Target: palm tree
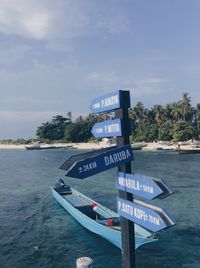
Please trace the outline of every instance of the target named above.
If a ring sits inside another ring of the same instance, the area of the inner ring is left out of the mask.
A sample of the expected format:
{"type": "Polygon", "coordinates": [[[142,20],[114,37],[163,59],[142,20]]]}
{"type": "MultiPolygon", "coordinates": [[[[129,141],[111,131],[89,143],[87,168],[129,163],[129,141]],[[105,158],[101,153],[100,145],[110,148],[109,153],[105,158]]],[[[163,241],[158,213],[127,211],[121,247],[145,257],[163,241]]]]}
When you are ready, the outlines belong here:
{"type": "Polygon", "coordinates": [[[194,113],[195,119],[195,123],[197,127],[198,135],[199,137],[200,135],[200,104],[199,102],[196,106],[195,112],[194,113]]]}
{"type": "Polygon", "coordinates": [[[156,105],[153,107],[153,111],[155,118],[155,120],[158,125],[160,125],[165,122],[167,121],[166,115],[166,111],[162,105],[156,105]]]}
{"type": "Polygon", "coordinates": [[[200,104],[199,102],[196,106],[195,114],[196,116],[197,122],[200,122],[200,104]]]}
{"type": "Polygon", "coordinates": [[[145,111],[144,104],[142,102],[138,102],[134,108],[132,110],[134,111],[132,112],[135,118],[135,121],[139,123],[143,122],[145,117],[145,111]]]}
{"type": "Polygon", "coordinates": [[[182,116],[183,121],[187,121],[191,120],[192,116],[191,98],[191,97],[187,96],[190,94],[186,93],[183,93],[182,98],[178,103],[179,105],[182,116]]]}
{"type": "Polygon", "coordinates": [[[171,113],[173,121],[178,122],[182,121],[181,120],[182,113],[181,112],[180,105],[177,103],[172,103],[171,106],[171,113]]]}
{"type": "Polygon", "coordinates": [[[67,118],[69,122],[72,122],[72,113],[70,112],[67,113],[67,118]]]}
{"type": "Polygon", "coordinates": [[[165,108],[167,122],[171,125],[173,121],[172,111],[173,107],[173,105],[171,104],[167,104],[165,108]]]}
{"type": "Polygon", "coordinates": [[[67,120],[67,118],[66,118],[61,115],[57,115],[52,117],[51,123],[55,125],[61,125],[65,124],[65,123],[67,120]]]}

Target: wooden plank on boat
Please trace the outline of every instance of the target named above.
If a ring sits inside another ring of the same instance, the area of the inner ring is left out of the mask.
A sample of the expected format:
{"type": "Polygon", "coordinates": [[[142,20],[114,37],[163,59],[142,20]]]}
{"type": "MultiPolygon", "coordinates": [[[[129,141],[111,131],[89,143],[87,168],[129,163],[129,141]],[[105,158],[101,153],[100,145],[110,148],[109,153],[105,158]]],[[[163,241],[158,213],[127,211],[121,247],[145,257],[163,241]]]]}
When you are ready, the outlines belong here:
{"type": "Polygon", "coordinates": [[[76,162],[67,170],[66,176],[72,177],[74,178],[83,179],[96,174],[115,167],[129,162],[135,159],[130,145],[125,145],[99,154],[76,162]]]}
{"type": "Polygon", "coordinates": [[[118,189],[127,192],[149,199],[153,199],[157,197],[160,198],[164,198],[172,194],[173,193],[163,181],[157,178],[155,178],[138,174],[129,174],[122,172],[118,172],[116,178],[116,184],[118,189]]]}
{"type": "Polygon", "coordinates": [[[126,200],[118,197],[117,202],[117,206],[118,212],[122,217],[126,218],[135,223],[153,232],[157,232],[163,229],[168,228],[176,224],[175,220],[168,214],[168,212],[163,210],[162,208],[147,204],[141,201],[135,200],[132,202],[126,200]]]}

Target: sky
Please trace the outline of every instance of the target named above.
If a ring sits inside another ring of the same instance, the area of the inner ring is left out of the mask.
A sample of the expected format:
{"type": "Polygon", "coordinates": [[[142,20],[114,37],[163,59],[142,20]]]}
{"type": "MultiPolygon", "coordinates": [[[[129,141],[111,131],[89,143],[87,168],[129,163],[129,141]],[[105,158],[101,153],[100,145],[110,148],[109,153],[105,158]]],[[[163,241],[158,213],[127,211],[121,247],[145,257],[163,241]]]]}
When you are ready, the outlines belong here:
{"type": "Polygon", "coordinates": [[[117,90],[130,90],[132,107],[139,101],[143,102],[146,107],[151,107],[156,104],[165,104],[179,100],[184,92],[188,92],[191,97],[193,106],[200,102],[200,18],[199,14],[200,6],[200,0],[58,0],[0,0],[0,139],[30,138],[35,137],[37,127],[59,114],[65,116],[71,112],[74,119],[80,115],[88,115],[91,101],[96,97],[117,90]]]}

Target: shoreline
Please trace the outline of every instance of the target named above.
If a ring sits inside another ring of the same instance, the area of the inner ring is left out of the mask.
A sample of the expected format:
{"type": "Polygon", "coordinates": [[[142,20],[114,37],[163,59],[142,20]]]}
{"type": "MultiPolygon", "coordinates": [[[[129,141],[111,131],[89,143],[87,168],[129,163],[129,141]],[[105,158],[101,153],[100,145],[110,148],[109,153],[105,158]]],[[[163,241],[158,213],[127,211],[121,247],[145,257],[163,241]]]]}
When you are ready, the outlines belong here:
{"type": "MultiPolygon", "coordinates": [[[[105,148],[107,148],[111,146],[113,146],[108,143],[98,142],[100,143],[61,143],[45,144],[41,144],[41,145],[43,149],[47,149],[52,146],[60,148],[72,149],[87,150],[93,150],[105,148]]],[[[157,142],[153,142],[149,143],[143,143],[144,145],[142,148],[143,151],[159,150],[173,150],[178,149],[178,144],[180,144],[180,148],[183,149],[193,149],[197,148],[197,145],[193,144],[186,144],[176,143],[168,145],[157,142]]],[[[0,149],[27,149],[24,147],[28,145],[26,144],[22,144],[18,145],[14,144],[0,144],[0,149]]]]}
{"type": "MultiPolygon", "coordinates": [[[[55,143],[49,144],[45,143],[41,143],[40,145],[42,148],[43,149],[48,149],[48,147],[55,147],[54,149],[60,148],[73,149],[91,150],[94,149],[100,149],[104,148],[109,147],[111,146],[109,144],[93,143],[55,143]]],[[[25,147],[30,145],[27,144],[18,144],[20,145],[14,144],[0,144],[0,149],[26,149],[25,147]]]]}

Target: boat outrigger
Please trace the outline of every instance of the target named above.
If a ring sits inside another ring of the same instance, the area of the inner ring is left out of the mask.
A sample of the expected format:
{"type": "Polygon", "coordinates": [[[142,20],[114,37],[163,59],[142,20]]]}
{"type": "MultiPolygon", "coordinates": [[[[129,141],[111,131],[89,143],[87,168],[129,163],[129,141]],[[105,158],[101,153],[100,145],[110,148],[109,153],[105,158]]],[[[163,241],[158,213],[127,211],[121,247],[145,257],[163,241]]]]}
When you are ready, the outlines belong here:
{"type": "MultiPolygon", "coordinates": [[[[59,179],[57,182],[55,187],[51,187],[52,193],[54,198],[83,226],[90,231],[104,238],[109,241],[117,247],[122,248],[121,235],[120,216],[116,213],[109,209],[96,202],[79,192],[65,184],[63,180],[59,179]]],[[[157,239],[153,237],[152,233],[141,227],[135,224],[135,247],[137,248],[142,245],[148,243],[156,241],[157,239]]]]}

